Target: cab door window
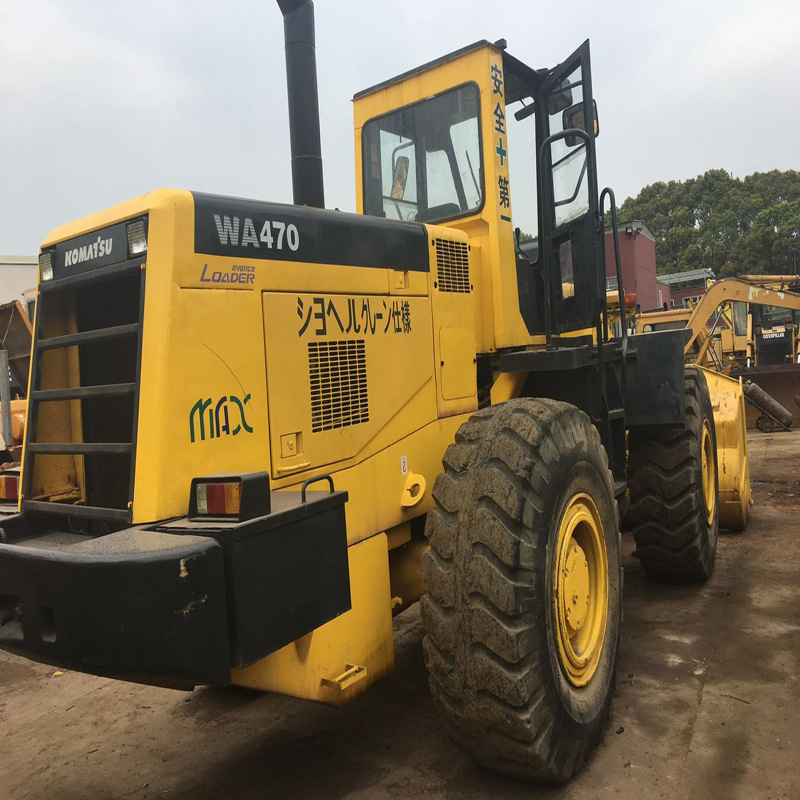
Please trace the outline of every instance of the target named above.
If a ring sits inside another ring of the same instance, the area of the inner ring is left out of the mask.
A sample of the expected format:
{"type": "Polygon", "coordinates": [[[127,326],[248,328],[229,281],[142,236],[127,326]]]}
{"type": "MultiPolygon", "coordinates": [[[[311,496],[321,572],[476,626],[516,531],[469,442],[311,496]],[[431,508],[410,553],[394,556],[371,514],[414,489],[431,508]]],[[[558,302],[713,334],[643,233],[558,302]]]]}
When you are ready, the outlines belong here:
{"type": "MultiPolygon", "coordinates": [[[[586,213],[589,209],[589,183],[587,173],[587,157],[585,140],[576,136],[558,139],[551,144],[551,175],[555,213],[554,225],[556,229],[586,213]]],[[[583,88],[581,80],[581,69],[577,68],[567,79],[566,84],[572,86],[569,90],[573,106],[583,103],[583,88]]],[[[554,134],[564,130],[564,118],[557,103],[556,106],[560,110],[550,115],[549,134],[554,134]]]]}

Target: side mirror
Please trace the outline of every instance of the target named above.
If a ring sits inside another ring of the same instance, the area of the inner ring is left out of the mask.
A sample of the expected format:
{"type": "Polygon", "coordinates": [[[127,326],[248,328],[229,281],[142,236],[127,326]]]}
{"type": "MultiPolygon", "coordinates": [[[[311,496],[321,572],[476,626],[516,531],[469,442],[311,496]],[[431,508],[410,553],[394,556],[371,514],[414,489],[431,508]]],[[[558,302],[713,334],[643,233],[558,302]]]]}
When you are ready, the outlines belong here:
{"type": "Polygon", "coordinates": [[[406,156],[399,156],[395,164],[393,175],[393,182],[391,192],[391,198],[395,200],[402,200],[404,196],[408,177],[409,165],[409,158],[406,156]]]}
{"type": "MultiPolygon", "coordinates": [[[[584,104],[581,102],[571,106],[563,111],[562,120],[562,129],[565,130],[572,128],[587,131],[586,122],[584,116],[584,104]]],[[[599,134],[599,121],[596,102],[593,99],[593,109],[594,137],[596,138],[599,134]]],[[[565,137],[565,144],[569,147],[575,147],[582,141],[577,137],[565,137]]]]}

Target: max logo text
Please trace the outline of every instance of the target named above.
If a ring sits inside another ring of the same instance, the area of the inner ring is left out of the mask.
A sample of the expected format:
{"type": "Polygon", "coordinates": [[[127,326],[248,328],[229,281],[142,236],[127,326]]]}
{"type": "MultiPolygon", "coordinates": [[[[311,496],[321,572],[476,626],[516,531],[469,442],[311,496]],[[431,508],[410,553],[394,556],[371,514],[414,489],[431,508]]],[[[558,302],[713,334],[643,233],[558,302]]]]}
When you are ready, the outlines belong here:
{"type": "Polygon", "coordinates": [[[253,429],[246,420],[245,409],[251,398],[249,392],[242,400],[235,395],[223,396],[214,404],[213,398],[205,399],[200,398],[191,409],[189,415],[190,441],[194,444],[199,434],[199,440],[203,442],[206,438],[213,439],[225,435],[235,436],[242,432],[252,433],[253,429]]]}

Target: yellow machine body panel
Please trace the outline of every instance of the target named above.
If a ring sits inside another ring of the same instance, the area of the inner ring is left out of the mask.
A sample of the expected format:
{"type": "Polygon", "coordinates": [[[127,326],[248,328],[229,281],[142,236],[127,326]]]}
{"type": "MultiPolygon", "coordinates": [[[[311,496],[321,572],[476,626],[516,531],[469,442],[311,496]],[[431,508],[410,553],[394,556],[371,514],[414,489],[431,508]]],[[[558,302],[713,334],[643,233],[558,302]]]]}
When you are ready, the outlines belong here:
{"type": "Polygon", "coordinates": [[[340,706],[362,693],[371,684],[388,674],[394,667],[391,603],[385,592],[390,581],[386,534],[380,534],[349,548],[348,553],[351,582],[352,607],[350,611],[249,667],[233,672],[233,683],[264,691],[272,691],[340,706]]]}
{"type": "MultiPolygon", "coordinates": [[[[428,273],[319,264],[310,265],[220,257],[194,253],[194,196],[189,192],[162,190],[53,231],[43,247],[148,213],[148,250],[141,267],[146,272],[133,517],[135,524],[186,514],[190,479],[195,475],[269,469],[275,488],[288,488],[323,473],[334,473],[337,487],[351,490],[347,511],[351,541],[357,541],[406,521],[431,507],[430,490],[446,446],[462,416],[477,408],[471,296],[442,296],[430,285],[428,273]],[[336,398],[338,376],[321,363],[335,348],[353,353],[353,373],[361,383],[362,409],[352,396],[336,398]],[[411,508],[401,505],[409,475],[422,475],[428,488],[411,508]],[[311,408],[320,393],[328,393],[327,417],[311,408]],[[334,416],[343,414],[352,425],[339,426],[334,416]],[[208,279],[219,276],[247,278],[229,282],[208,279]]],[[[40,456],[41,473],[58,486],[41,486],[40,495],[52,498],[55,491],[71,491],[80,503],[80,456],[50,456],[65,461],[57,471],[40,456]]],[[[80,414],[70,416],[66,401],[47,413],[44,424],[60,427],[53,441],[80,441],[80,414]]],[[[57,371],[43,365],[60,385],[77,385],[77,364],[65,378],[73,348],[45,353],[47,359],[60,359],[57,371]]],[[[462,233],[432,227],[431,238],[467,247],[462,233]]],[[[72,331],[67,308],[48,336],[72,331]]]]}
{"type": "MultiPolygon", "coordinates": [[[[197,238],[197,198],[188,191],[160,190],[53,231],[42,250],[147,216],[147,248],[139,264],[143,280],[141,351],[135,435],[135,468],[129,512],[132,524],[146,524],[186,515],[192,478],[205,475],[268,471],[273,490],[297,490],[304,481],[327,474],[350,496],[345,508],[352,609],[298,642],[233,675],[234,682],[340,704],[383,676],[393,665],[392,606],[409,605],[424,589],[419,579],[409,580],[409,553],[413,553],[418,573],[419,543],[411,542],[409,522],[433,508],[432,488],[444,451],[461,423],[477,408],[475,310],[472,293],[450,293],[438,282],[436,269],[387,268],[281,259],[204,254],[197,238]],[[388,552],[393,548],[405,548],[392,567],[398,574],[391,578],[388,552]],[[394,584],[402,587],[403,597],[391,597],[394,584]]],[[[91,505],[83,455],[35,455],[33,484],[37,500],[91,505]]],[[[475,258],[463,231],[418,225],[425,261],[445,269],[472,268],[475,258]]],[[[81,400],[39,403],[37,441],[83,443],[81,400]]],[[[44,350],[41,366],[45,389],[82,386],[78,347],[44,350]]],[[[76,333],[75,302],[71,299],[47,318],[45,339],[76,333]]],[[[249,218],[242,216],[240,234],[245,234],[249,218]]],[[[276,214],[291,207],[270,205],[276,214]]]]}
{"type": "Polygon", "coordinates": [[[386,426],[394,421],[407,432],[416,428],[421,420],[432,420],[436,414],[436,386],[434,374],[430,304],[427,297],[380,298],[362,294],[325,294],[313,295],[265,291],[263,301],[272,461],[274,479],[298,473],[313,466],[328,468],[359,456],[374,442],[384,438],[386,426]],[[355,391],[344,394],[340,387],[354,376],[358,383],[355,391]],[[323,413],[320,400],[327,394],[335,401],[323,413]],[[290,387],[303,387],[301,391],[286,391],[290,387]],[[358,423],[341,427],[338,423],[358,423]]]}

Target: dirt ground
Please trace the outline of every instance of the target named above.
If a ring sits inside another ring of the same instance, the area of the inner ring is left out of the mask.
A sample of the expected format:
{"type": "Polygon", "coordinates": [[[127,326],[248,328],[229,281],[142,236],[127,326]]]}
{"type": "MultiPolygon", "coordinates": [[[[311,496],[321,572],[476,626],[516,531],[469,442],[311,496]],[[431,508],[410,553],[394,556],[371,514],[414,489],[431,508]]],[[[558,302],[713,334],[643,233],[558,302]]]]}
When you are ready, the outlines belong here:
{"type": "Polygon", "coordinates": [[[624,624],[617,693],[605,738],[580,775],[564,789],[539,788],[494,775],[474,764],[451,744],[440,726],[429,695],[421,650],[422,630],[417,607],[396,618],[397,671],[346,708],[338,710],[298,700],[235,689],[202,689],[189,694],[138,686],[67,672],[56,676],[51,668],[0,653],[0,800],[99,798],[326,798],[582,798],[713,798],[759,800],[800,797],[800,731],[798,671],[800,648],[800,432],[767,434],[751,431],[751,460],[756,502],[747,532],[721,536],[715,573],[708,584],[698,587],[666,587],[646,581],[626,537],[624,624]]]}

